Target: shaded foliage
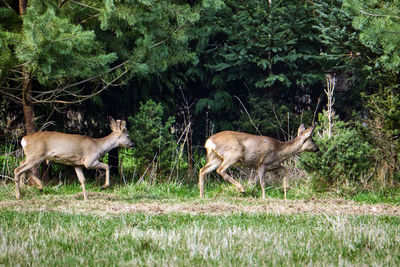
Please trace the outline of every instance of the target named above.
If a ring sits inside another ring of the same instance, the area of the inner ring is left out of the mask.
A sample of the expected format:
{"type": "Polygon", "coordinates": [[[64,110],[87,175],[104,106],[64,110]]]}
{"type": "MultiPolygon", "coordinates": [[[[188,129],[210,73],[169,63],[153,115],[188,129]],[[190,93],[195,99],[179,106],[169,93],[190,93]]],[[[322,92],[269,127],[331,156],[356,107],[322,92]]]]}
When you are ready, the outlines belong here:
{"type": "Polygon", "coordinates": [[[397,1],[355,0],[272,1],[260,0],[239,1],[207,0],[160,0],[50,1],[30,0],[26,15],[19,16],[17,1],[0,8],[0,93],[1,113],[0,124],[2,140],[13,140],[23,135],[20,126],[24,115],[15,105],[8,104],[9,99],[20,107],[24,102],[23,81],[32,83],[30,99],[35,107],[35,121],[39,126],[53,120],[56,129],[100,136],[106,127],[105,119],[109,114],[118,119],[130,117],[131,129],[137,147],[122,156],[131,161],[130,166],[146,168],[156,155],[157,164],[165,173],[171,166],[171,161],[176,150],[175,137],[168,129],[174,124],[179,129],[185,129],[190,116],[193,145],[201,145],[210,134],[227,129],[256,133],[256,127],[263,134],[285,140],[294,134],[301,121],[308,125],[320,121],[319,131],[323,130],[325,123],[322,117],[314,118],[314,114],[320,113],[325,103],[323,95],[326,73],[335,74],[339,81],[335,93],[335,110],[338,115],[335,136],[330,140],[320,139],[322,161],[310,155],[307,171],[318,172],[329,181],[338,181],[347,168],[355,180],[361,180],[364,163],[373,161],[382,180],[397,181],[398,172],[400,104],[398,96],[400,56],[397,49],[400,39],[399,9],[397,1]],[[183,104],[187,105],[185,116],[181,114],[183,104]],[[363,128],[354,122],[364,122],[363,128]]]}
{"type": "Polygon", "coordinates": [[[131,155],[137,163],[138,171],[143,172],[151,163],[158,164],[159,168],[159,171],[164,172],[170,170],[175,159],[176,155],[175,150],[177,146],[175,142],[174,137],[171,133],[171,129],[176,118],[166,115],[161,104],[150,100],[145,103],[142,103],[138,112],[134,117],[128,117],[131,126],[129,130],[131,138],[134,143],[131,155]]]}
{"type": "Polygon", "coordinates": [[[373,156],[377,152],[367,134],[368,130],[359,125],[353,125],[340,121],[336,116],[330,139],[325,132],[327,128],[327,120],[325,114],[320,114],[320,125],[315,129],[316,135],[314,139],[320,150],[318,153],[305,153],[301,155],[300,164],[307,172],[311,173],[323,183],[330,185],[332,184],[339,185],[351,182],[361,182],[366,183],[375,172],[376,162],[373,156]]]}

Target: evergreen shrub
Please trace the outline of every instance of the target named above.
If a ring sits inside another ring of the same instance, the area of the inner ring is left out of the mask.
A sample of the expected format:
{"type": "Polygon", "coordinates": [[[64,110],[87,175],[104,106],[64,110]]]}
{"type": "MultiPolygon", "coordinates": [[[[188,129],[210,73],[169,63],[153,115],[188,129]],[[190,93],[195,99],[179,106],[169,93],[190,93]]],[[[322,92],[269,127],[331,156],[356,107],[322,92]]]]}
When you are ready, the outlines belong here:
{"type": "Polygon", "coordinates": [[[374,154],[377,152],[369,140],[366,127],[357,124],[353,125],[339,120],[335,117],[330,138],[327,132],[327,117],[323,114],[319,114],[320,125],[316,127],[314,140],[320,149],[318,153],[303,153],[299,159],[300,165],[303,168],[316,179],[315,181],[330,185],[336,185],[351,182],[366,182],[373,174],[376,163],[374,160],[374,154]]]}
{"type": "Polygon", "coordinates": [[[134,145],[130,151],[125,151],[122,156],[123,163],[123,167],[131,170],[135,169],[139,172],[144,172],[151,163],[157,164],[157,172],[165,172],[170,170],[176,157],[176,151],[177,145],[175,141],[174,136],[171,132],[172,126],[176,119],[173,116],[167,117],[161,104],[157,103],[152,100],[148,100],[145,104],[141,103],[139,111],[134,117],[130,116],[128,119],[131,125],[129,132],[134,145]]]}

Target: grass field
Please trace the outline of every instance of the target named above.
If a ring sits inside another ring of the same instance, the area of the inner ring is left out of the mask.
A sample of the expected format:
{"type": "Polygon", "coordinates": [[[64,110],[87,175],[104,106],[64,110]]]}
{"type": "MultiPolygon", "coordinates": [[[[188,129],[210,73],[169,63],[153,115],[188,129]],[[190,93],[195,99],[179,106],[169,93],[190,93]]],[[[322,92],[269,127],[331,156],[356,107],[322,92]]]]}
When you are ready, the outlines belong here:
{"type": "Polygon", "coordinates": [[[26,186],[22,187],[23,199],[18,201],[14,199],[13,185],[9,183],[0,186],[0,263],[7,266],[24,265],[40,266],[44,265],[135,266],[256,266],[289,265],[294,266],[347,265],[400,265],[400,224],[398,194],[390,197],[383,193],[369,195],[365,193],[354,196],[350,199],[318,196],[318,198],[288,193],[288,200],[283,200],[280,190],[268,190],[268,200],[260,200],[257,187],[246,186],[250,194],[241,197],[233,188],[223,183],[207,184],[207,198],[198,199],[197,186],[172,184],[115,186],[110,190],[100,192],[97,186],[88,184],[89,201],[83,201],[79,186],[75,184],[67,186],[48,187],[42,192],[26,186]]]}

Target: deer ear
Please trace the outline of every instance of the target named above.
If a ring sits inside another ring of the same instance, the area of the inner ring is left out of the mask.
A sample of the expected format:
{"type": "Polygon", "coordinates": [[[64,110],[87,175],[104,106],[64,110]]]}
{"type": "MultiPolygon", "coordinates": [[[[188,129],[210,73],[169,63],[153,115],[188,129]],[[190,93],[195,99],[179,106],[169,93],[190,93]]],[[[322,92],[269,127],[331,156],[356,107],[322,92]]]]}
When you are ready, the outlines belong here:
{"type": "Polygon", "coordinates": [[[110,116],[109,119],[110,123],[110,127],[112,131],[114,131],[118,130],[118,126],[116,121],[110,116]]]}
{"type": "Polygon", "coordinates": [[[117,129],[120,130],[121,130],[121,120],[116,120],[117,129]]]}
{"type": "Polygon", "coordinates": [[[312,134],[315,128],[315,126],[310,126],[312,127],[307,128],[307,131],[306,129],[304,134],[306,138],[309,138],[312,134]]]}
{"type": "Polygon", "coordinates": [[[299,126],[298,131],[298,136],[300,136],[305,130],[305,126],[303,123],[299,126]]]}
{"type": "Polygon", "coordinates": [[[121,120],[121,124],[120,127],[121,131],[126,129],[126,121],[125,120],[121,120]]]}

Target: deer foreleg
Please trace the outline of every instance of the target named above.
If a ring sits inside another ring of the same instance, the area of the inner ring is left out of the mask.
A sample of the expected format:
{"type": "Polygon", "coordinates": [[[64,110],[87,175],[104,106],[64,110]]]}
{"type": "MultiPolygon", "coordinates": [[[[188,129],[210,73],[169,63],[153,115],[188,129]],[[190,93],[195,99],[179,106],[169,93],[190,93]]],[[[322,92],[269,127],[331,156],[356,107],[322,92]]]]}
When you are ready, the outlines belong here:
{"type": "Polygon", "coordinates": [[[104,189],[108,188],[110,185],[110,175],[109,166],[107,164],[97,161],[89,165],[85,165],[86,168],[89,169],[104,169],[106,173],[105,184],[100,188],[104,189]]]}
{"type": "Polygon", "coordinates": [[[83,196],[84,200],[88,200],[87,195],[85,187],[85,178],[81,167],[75,167],[75,171],[81,184],[82,192],[83,192],[83,196]]]}
{"type": "Polygon", "coordinates": [[[31,174],[31,177],[37,186],[40,191],[42,191],[43,187],[43,185],[41,181],[34,173],[33,171],[31,174]]]}
{"type": "Polygon", "coordinates": [[[264,166],[260,166],[257,171],[258,173],[258,177],[260,182],[262,193],[262,199],[265,199],[265,168],[264,166]]]}

